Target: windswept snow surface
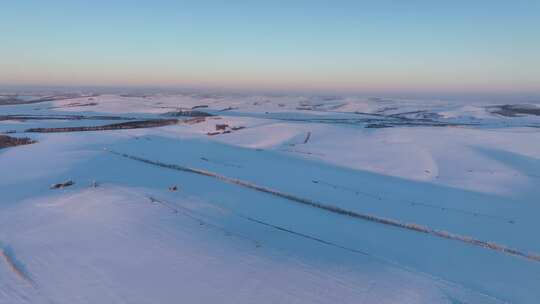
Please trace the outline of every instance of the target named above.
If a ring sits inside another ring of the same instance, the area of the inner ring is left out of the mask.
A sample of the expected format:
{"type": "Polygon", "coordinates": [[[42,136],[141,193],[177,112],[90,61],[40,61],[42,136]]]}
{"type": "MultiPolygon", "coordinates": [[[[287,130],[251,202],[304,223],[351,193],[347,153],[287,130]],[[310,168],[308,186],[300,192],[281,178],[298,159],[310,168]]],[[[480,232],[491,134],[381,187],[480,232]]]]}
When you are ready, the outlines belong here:
{"type": "Polygon", "coordinates": [[[0,150],[0,303],[464,303],[539,303],[540,295],[539,187],[540,183],[540,117],[535,104],[506,106],[501,104],[406,100],[375,98],[156,93],[143,95],[84,94],[79,97],[27,104],[0,105],[0,131],[15,137],[31,137],[37,143],[0,150]],[[27,129],[95,126],[172,117],[180,119],[177,124],[162,127],[79,132],[33,133],[27,129]],[[74,186],[50,190],[50,185],[73,180],[74,186]]]}

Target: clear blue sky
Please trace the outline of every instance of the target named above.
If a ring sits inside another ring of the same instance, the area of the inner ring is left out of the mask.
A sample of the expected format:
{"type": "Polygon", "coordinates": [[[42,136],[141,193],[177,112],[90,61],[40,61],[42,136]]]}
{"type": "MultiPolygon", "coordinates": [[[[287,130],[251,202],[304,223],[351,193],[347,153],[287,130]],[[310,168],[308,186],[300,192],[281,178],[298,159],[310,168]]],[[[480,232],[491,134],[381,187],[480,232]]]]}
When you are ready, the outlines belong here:
{"type": "Polygon", "coordinates": [[[239,0],[221,1],[135,1],[20,0],[3,2],[0,9],[0,84],[83,85],[206,86],[250,88],[318,89],[362,91],[529,92],[540,92],[540,1],[536,0],[404,1],[293,1],[243,1],[239,0]]]}

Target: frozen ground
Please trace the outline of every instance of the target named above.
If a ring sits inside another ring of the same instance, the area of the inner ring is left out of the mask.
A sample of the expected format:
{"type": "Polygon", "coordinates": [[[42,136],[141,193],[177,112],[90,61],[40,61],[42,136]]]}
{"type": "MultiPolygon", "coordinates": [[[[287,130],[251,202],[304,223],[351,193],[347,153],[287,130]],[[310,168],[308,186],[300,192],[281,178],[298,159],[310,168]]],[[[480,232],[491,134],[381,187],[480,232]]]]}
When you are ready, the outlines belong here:
{"type": "Polygon", "coordinates": [[[533,104],[502,104],[330,97],[153,93],[146,95],[61,94],[57,96],[7,95],[0,99],[0,132],[12,137],[27,137],[37,142],[0,149],[0,303],[469,303],[538,303],[540,297],[539,187],[540,183],[540,106],[533,104]],[[73,186],[51,190],[50,185],[73,180],[73,186]],[[167,121],[161,127],[144,123],[167,121]]]}

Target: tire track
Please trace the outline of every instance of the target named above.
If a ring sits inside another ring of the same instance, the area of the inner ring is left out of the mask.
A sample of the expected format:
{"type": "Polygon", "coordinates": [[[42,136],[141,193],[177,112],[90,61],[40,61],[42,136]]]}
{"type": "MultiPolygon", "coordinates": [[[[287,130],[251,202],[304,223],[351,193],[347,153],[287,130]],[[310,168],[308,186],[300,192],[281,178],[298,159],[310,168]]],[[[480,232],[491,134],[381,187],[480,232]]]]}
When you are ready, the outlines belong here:
{"type": "MultiPolygon", "coordinates": [[[[241,214],[227,208],[219,207],[219,209],[232,214],[238,217],[251,222],[265,226],[287,233],[324,244],[329,246],[364,255],[372,256],[366,252],[327,241],[318,237],[299,232],[260,220],[256,219],[252,217],[241,214]]],[[[203,221],[193,216],[194,211],[188,208],[172,203],[157,199],[151,196],[146,197],[153,203],[158,203],[171,210],[175,213],[178,213],[181,209],[189,214],[184,214],[200,222],[203,221]]],[[[237,233],[235,234],[247,239],[251,240],[256,243],[257,247],[261,247],[261,242],[253,240],[237,233]]],[[[228,233],[233,233],[218,226],[214,225],[215,227],[220,229],[228,233]]]]}
{"type": "Polygon", "coordinates": [[[443,211],[453,212],[471,216],[476,217],[481,217],[493,220],[504,222],[510,224],[515,224],[516,222],[514,219],[493,215],[483,213],[479,212],[456,208],[437,205],[409,200],[402,200],[389,197],[388,196],[378,195],[344,186],[335,184],[320,180],[312,180],[312,183],[327,186],[331,188],[354,193],[357,195],[362,195],[370,197],[376,199],[380,201],[391,201],[403,204],[407,204],[411,206],[419,206],[433,209],[443,211]]]}
{"type": "Polygon", "coordinates": [[[368,256],[372,256],[367,253],[353,248],[347,247],[313,236],[298,232],[279,226],[269,223],[247,216],[236,214],[240,217],[249,221],[269,227],[274,229],[294,235],[307,239],[321,243],[329,246],[334,247],[348,251],[368,256]]]}
{"type": "Polygon", "coordinates": [[[152,203],[158,204],[166,208],[171,210],[175,214],[181,214],[197,222],[202,226],[202,225],[221,231],[227,235],[237,237],[237,238],[251,242],[258,248],[262,246],[260,242],[247,236],[231,231],[225,228],[205,220],[201,219],[202,216],[197,216],[194,211],[188,208],[168,203],[165,201],[158,199],[153,196],[144,196],[152,203]]]}
{"type": "Polygon", "coordinates": [[[276,190],[237,179],[224,176],[208,171],[174,164],[170,164],[151,160],[128,154],[105,149],[109,153],[122,157],[151,165],[183,172],[191,173],[214,178],[228,183],[237,185],[257,191],[265,193],[297,203],[326,211],[332,213],[346,216],[357,219],[424,234],[434,236],[445,239],[457,241],[514,256],[524,258],[531,261],[540,262],[540,255],[533,253],[529,253],[492,242],[476,239],[472,237],[456,234],[445,231],[433,229],[426,226],[413,223],[405,223],[392,219],[364,213],[357,212],[326,204],[309,199],[281,192],[276,190]]]}

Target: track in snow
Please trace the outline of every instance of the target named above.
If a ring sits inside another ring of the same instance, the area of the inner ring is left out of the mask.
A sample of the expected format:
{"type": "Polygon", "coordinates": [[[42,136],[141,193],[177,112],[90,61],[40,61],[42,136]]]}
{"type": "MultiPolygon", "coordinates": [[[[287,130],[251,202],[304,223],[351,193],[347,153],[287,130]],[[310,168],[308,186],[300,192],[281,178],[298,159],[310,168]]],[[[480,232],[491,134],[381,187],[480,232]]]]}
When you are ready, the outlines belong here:
{"type": "Polygon", "coordinates": [[[485,241],[466,236],[455,234],[449,232],[433,229],[422,225],[411,223],[404,223],[397,220],[377,216],[353,211],[327,204],[289,194],[276,190],[237,179],[224,176],[209,171],[156,161],[151,160],[128,154],[106,149],[104,150],[110,153],[122,157],[144,163],[173,170],[201,175],[211,177],[226,182],[282,198],[297,203],[327,211],[336,214],[344,215],[349,217],[407,230],[430,235],[442,238],[461,242],[518,257],[524,258],[531,261],[540,262],[540,255],[533,253],[528,253],[501,245],[493,242],[485,241]]]}

